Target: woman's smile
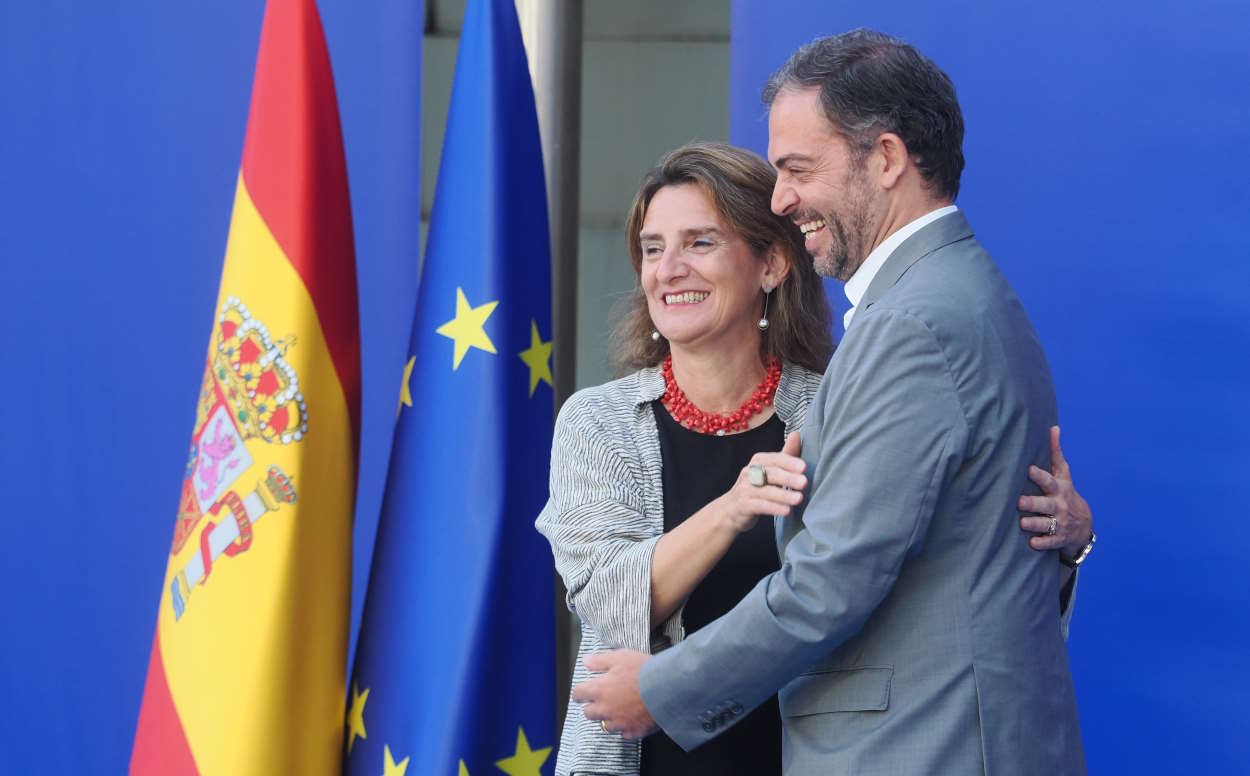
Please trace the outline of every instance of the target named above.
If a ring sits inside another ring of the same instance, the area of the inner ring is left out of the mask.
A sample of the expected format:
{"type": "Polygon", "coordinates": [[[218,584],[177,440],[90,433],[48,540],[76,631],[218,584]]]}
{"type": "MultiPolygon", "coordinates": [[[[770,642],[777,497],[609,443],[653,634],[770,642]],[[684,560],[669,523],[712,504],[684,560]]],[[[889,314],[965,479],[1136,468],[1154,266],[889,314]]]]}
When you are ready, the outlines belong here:
{"type": "Polygon", "coordinates": [[[698,304],[705,300],[710,294],[705,291],[684,291],[686,292],[670,293],[664,294],[664,300],[665,304],[670,306],[679,305],[693,305],[698,304]]]}

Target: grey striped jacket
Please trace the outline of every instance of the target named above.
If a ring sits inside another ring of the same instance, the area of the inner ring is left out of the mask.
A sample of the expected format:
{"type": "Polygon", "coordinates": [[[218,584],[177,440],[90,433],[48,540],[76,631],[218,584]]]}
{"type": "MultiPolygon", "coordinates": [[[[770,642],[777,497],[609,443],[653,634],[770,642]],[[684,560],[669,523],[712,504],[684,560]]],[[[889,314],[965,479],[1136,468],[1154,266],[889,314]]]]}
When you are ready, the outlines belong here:
{"type": "MultiPolygon", "coordinates": [[[[650,652],[650,567],[653,550],[663,531],[662,461],[655,419],[649,404],[663,395],[665,384],[657,368],[647,368],[611,382],[575,393],[562,407],[555,427],[550,474],[550,497],[535,524],[551,544],[557,568],[568,591],[567,605],[582,621],[582,636],[573,675],[574,685],[589,677],[582,659],[593,652],[620,647],[650,652]]],[[[556,763],[556,776],[576,774],[638,774],[641,744],[605,732],[583,715],[580,706],[570,700],[556,763]]],[[[793,364],[784,364],[773,407],[789,433],[799,429],[822,376],[793,364]]],[[[672,644],[684,637],[680,609],[660,629],[672,644]]]]}

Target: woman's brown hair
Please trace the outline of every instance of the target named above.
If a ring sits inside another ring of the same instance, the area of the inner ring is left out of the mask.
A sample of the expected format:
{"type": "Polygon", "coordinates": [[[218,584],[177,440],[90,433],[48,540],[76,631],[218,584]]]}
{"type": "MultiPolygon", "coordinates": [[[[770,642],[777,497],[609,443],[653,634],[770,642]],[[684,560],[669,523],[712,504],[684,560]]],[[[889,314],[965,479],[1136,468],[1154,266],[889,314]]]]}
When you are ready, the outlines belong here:
{"type": "MultiPolygon", "coordinates": [[[[625,229],[629,254],[636,278],[640,278],[642,258],[640,232],[651,200],[659,190],[668,186],[695,184],[708,194],[723,221],[745,241],[754,255],[761,258],[766,250],[774,247],[791,268],[780,285],[772,293],[768,308],[769,328],[761,335],[761,355],[773,355],[816,372],[824,372],[833,351],[829,306],[798,227],[788,219],[777,216],[771,212],[771,199],[776,173],[763,159],[749,151],[721,143],[690,143],[668,153],[646,175],[631,205],[625,229]]],[[[611,336],[612,363],[618,374],[659,364],[670,351],[666,339],[652,340],[653,325],[640,283],[625,304],[625,309],[611,336]]]]}

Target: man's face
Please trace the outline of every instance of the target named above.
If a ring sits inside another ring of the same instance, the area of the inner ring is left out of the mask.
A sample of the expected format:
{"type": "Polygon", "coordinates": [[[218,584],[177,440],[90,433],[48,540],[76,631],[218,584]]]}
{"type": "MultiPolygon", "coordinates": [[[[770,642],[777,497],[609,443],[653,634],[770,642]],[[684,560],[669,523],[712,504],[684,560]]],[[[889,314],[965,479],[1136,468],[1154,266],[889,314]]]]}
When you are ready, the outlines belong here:
{"type": "Polygon", "coordinates": [[[821,274],[844,281],[850,278],[864,261],[874,242],[873,236],[880,221],[883,192],[871,185],[864,159],[856,160],[848,143],[825,117],[821,109],[818,88],[800,90],[782,89],[770,107],[768,156],[778,173],[772,199],[772,210],[779,215],[790,217],[804,232],[806,249],[813,257],[816,270],[821,274]]]}

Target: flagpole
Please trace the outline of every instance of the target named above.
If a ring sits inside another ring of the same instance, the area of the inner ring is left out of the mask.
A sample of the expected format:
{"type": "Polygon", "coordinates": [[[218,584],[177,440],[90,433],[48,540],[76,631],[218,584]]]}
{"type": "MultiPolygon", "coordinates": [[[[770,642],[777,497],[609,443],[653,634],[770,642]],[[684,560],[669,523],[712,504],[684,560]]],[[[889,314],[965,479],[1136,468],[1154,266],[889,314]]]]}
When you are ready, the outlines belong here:
{"type": "MultiPolygon", "coordinates": [[[[552,254],[553,350],[553,373],[556,412],[573,391],[575,381],[579,199],[581,90],[583,35],[583,0],[517,0],[520,23],[528,52],[535,94],[545,169],[552,254]]],[[[557,731],[562,726],[571,680],[571,621],[564,603],[565,588],[557,575],[556,590],[557,731]]]]}

